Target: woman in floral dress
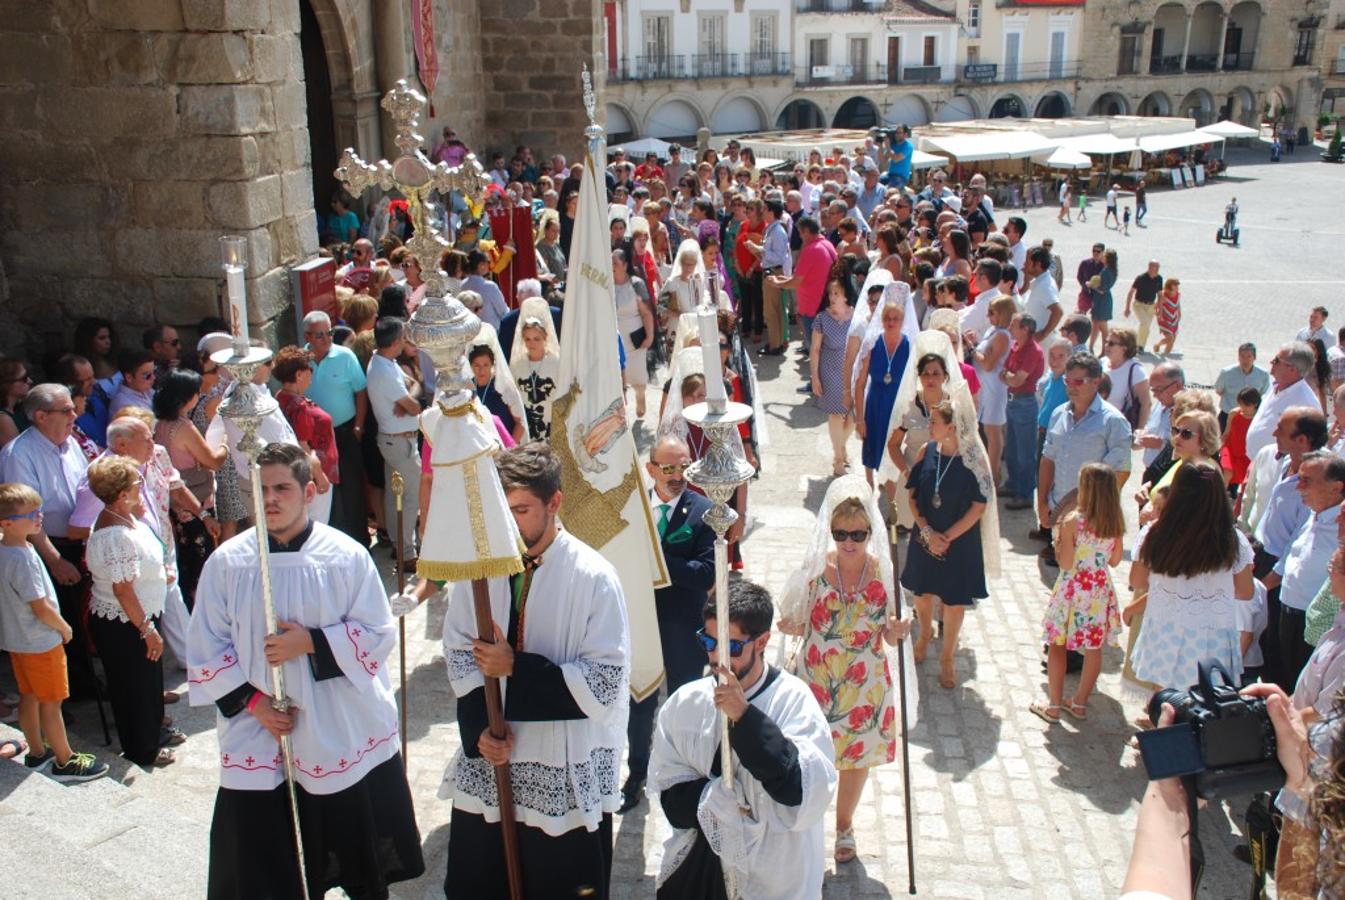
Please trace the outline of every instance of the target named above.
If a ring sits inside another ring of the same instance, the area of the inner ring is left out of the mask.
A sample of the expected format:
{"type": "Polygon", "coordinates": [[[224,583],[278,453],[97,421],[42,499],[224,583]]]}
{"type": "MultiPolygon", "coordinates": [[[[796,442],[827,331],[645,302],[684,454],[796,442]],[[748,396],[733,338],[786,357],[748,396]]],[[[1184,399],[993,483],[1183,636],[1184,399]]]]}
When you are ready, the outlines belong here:
{"type": "Polygon", "coordinates": [[[1057,555],[1063,563],[1043,621],[1044,641],[1048,647],[1048,701],[1030,704],[1030,711],[1050,723],[1058,722],[1063,711],[1080,720],[1087,718],[1087,702],[1100,672],[1102,648],[1111,634],[1119,634],[1121,625],[1117,598],[1109,569],[1121,561],[1125,523],[1119,500],[1119,488],[1113,471],[1102,463],[1088,463],[1080,470],[1077,508],[1060,523],[1057,555]],[[1077,690],[1066,706],[1062,701],[1068,651],[1083,652],[1084,666],[1077,690]]]}
{"type": "Polygon", "coordinates": [[[894,761],[896,736],[893,679],[884,648],[906,638],[910,624],[897,620],[889,557],[876,551],[875,538],[886,541],[873,492],[860,476],[844,475],[829,488],[817,525],[826,530],[813,566],[806,563],[791,581],[782,604],[781,631],[803,636],[798,674],[808,683],[830,725],[839,775],[837,798],[835,859],[839,863],[851,861],[857,852],[851,823],[870,768],[894,761]]]}

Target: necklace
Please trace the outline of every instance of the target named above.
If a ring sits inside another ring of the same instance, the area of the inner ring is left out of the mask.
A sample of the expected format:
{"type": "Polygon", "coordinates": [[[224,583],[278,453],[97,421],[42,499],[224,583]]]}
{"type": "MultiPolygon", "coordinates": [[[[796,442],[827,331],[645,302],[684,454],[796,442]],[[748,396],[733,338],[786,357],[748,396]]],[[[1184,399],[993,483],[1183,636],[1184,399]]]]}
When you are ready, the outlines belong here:
{"type": "Polygon", "coordinates": [[[949,456],[947,465],[942,465],[944,458],[941,447],[936,441],[936,467],[934,485],[934,491],[931,502],[933,508],[938,509],[942,506],[942,502],[940,490],[942,480],[950,469],[954,454],[949,456]]]}
{"type": "Polygon", "coordinates": [[[883,378],[883,383],[889,385],[892,383],[891,366],[896,353],[899,349],[901,345],[900,341],[898,342],[897,349],[893,350],[892,353],[888,353],[887,348],[886,339],[880,338],[882,342],[883,350],[886,360],[885,372],[883,378]]]}
{"type": "Polygon", "coordinates": [[[123,515],[115,510],[107,507],[107,512],[111,515],[122,521],[128,527],[132,529],[136,528],[136,522],[133,518],[123,515]]]}
{"type": "Polygon", "coordinates": [[[842,573],[839,561],[838,560],[836,566],[838,585],[838,589],[843,599],[848,600],[853,600],[860,592],[866,583],[869,569],[869,561],[866,554],[863,568],[861,570],[859,578],[853,590],[847,591],[844,584],[844,577],[842,573]]]}

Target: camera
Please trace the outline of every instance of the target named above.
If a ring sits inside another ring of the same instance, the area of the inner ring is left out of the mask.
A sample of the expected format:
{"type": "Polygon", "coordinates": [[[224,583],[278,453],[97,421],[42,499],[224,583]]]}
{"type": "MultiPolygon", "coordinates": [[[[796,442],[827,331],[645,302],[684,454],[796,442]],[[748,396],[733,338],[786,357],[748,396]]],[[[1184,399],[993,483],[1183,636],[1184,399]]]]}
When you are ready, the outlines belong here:
{"type": "Polygon", "coordinates": [[[1164,689],[1153,694],[1148,707],[1149,718],[1156,726],[1164,703],[1171,704],[1176,713],[1173,725],[1139,733],[1138,739],[1147,774],[1151,780],[1180,776],[1194,776],[1196,795],[1209,800],[1276,790],[1285,784],[1285,774],[1276,756],[1276,736],[1263,699],[1241,696],[1223,664],[1211,659],[1198,663],[1198,683],[1188,690],[1164,689]]]}
{"type": "Polygon", "coordinates": [[[875,142],[881,144],[885,143],[890,146],[894,146],[902,140],[902,132],[897,128],[890,128],[874,127],[869,131],[875,142]]]}

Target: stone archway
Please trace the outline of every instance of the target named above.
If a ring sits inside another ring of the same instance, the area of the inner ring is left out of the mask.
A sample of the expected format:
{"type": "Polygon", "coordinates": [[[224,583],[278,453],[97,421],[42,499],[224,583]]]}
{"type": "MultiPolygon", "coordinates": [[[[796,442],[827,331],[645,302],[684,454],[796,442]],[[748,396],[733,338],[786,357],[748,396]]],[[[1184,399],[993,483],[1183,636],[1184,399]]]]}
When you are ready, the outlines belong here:
{"type": "Polygon", "coordinates": [[[1167,116],[1171,114],[1171,102],[1166,94],[1162,92],[1152,92],[1142,100],[1137,108],[1137,115],[1142,116],[1167,116]]]}
{"type": "Polygon", "coordinates": [[[338,63],[345,59],[340,47],[333,54],[322,32],[322,24],[311,3],[306,1],[299,3],[300,19],[300,43],[303,62],[314,205],[319,214],[326,215],[329,201],[339,190],[334,174],[339,155],[332,99],[335,93],[334,78],[349,78],[349,68],[345,66],[332,67],[333,56],[338,63]]]}
{"type": "Polygon", "coordinates": [[[881,122],[878,107],[866,97],[858,96],[846,100],[838,109],[833,119],[832,126],[838,128],[869,129],[881,122]]]}
{"type": "Polygon", "coordinates": [[[962,121],[979,118],[979,109],[974,99],[970,96],[958,93],[941,104],[937,104],[932,121],[943,122],[962,121]]]}
{"type": "Polygon", "coordinates": [[[802,98],[795,98],[787,103],[781,110],[776,119],[775,126],[776,130],[800,130],[825,128],[827,124],[825,116],[822,110],[817,104],[810,100],[802,98]]]}
{"type": "Polygon", "coordinates": [[[1020,97],[1014,94],[1006,94],[997,99],[992,105],[988,114],[988,118],[1021,118],[1027,116],[1027,106],[1020,97]]]}
{"type": "Polygon", "coordinates": [[[1125,96],[1117,92],[1108,92],[1099,96],[1092,104],[1089,114],[1095,116],[1120,116],[1129,114],[1129,104],[1125,96]]]}
{"type": "Polygon", "coordinates": [[[1259,120],[1259,113],[1254,92],[1245,86],[1232,89],[1221,112],[1222,117],[1250,127],[1256,127],[1259,120]]]}
{"type": "Polygon", "coordinates": [[[1070,115],[1071,107],[1069,100],[1064,94],[1058,91],[1051,91],[1042,96],[1038,101],[1035,108],[1034,116],[1038,118],[1063,118],[1070,115]]]}
{"type": "Polygon", "coordinates": [[[1177,114],[1194,119],[1198,127],[1213,123],[1214,104],[1211,94],[1202,87],[1192,91],[1185,96],[1178,107],[1177,114]]]}
{"type": "Polygon", "coordinates": [[[693,145],[698,130],[705,123],[701,113],[690,100],[678,98],[666,100],[653,109],[647,117],[642,130],[644,136],[668,139],[673,138],[689,139],[693,145]]]}
{"type": "Polygon", "coordinates": [[[766,130],[766,114],[756,99],[746,94],[723,97],[720,102],[710,114],[710,127],[713,134],[742,133],[751,133],[766,130]]]}

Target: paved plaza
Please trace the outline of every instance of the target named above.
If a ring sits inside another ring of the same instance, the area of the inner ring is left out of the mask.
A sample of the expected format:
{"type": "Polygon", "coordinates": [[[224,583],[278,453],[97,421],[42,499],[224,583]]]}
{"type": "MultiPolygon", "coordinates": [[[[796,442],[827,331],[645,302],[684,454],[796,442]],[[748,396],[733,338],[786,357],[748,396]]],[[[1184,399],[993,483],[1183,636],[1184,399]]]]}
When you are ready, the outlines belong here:
{"type": "MultiPolygon", "coordinates": [[[[1039,568],[1028,512],[1002,512],[1004,565],[987,601],[967,617],[958,656],[959,686],[950,692],[937,686],[937,653],[920,672],[919,722],[909,735],[918,893],[938,898],[1105,898],[1119,895],[1145,779],[1136,753],[1125,744],[1138,703],[1120,696],[1120,650],[1108,649],[1088,720],[1048,726],[1028,712],[1028,704],[1044,692],[1039,623],[1055,571],[1039,568]]],[[[1028,212],[1029,245],[1051,235],[1066,268],[1067,298],[1074,268],[1096,239],[1119,248],[1122,286],[1156,257],[1164,274],[1182,279],[1184,317],[1176,351],[1191,380],[1208,384],[1243,339],[1257,340],[1262,363],[1304,323],[1311,305],[1331,307],[1330,328],[1345,324],[1336,255],[1345,229],[1338,208],[1345,191],[1345,167],[1322,165],[1305,149],[1275,165],[1260,151],[1230,149],[1231,177],[1199,189],[1151,192],[1147,226],[1124,236],[1102,226],[1103,209],[1096,199],[1085,224],[1057,225],[1053,207],[1028,212]],[[1215,246],[1214,233],[1232,194],[1241,206],[1242,247],[1215,246]]],[[[179,898],[203,895],[206,838],[217,779],[213,709],[189,709],[185,701],[168,709],[190,737],[173,767],[148,773],[113,759],[113,776],[130,787],[103,782],[64,789],[0,766],[0,821],[10,824],[0,845],[0,869],[54,898],[126,896],[179,898]],[[93,874],[74,875],[72,853],[93,874]]],[[[765,475],[751,486],[752,525],[744,548],[746,575],[778,593],[799,558],[830,477],[825,417],[795,390],[803,369],[793,354],[761,363],[770,444],[764,454],[765,475]]],[[[459,739],[439,642],[444,602],[438,599],[406,618],[410,725],[409,775],[429,870],[423,878],[393,891],[400,898],[441,897],[450,808],[436,793],[459,739]]],[[[906,842],[900,761],[872,776],[855,822],[860,858],[837,871],[831,861],[823,895],[832,899],[899,896],[907,892],[906,842]]],[[[616,823],[615,898],[651,898],[668,826],[659,811],[645,803],[616,823]]],[[[1250,869],[1230,856],[1240,819],[1212,806],[1201,817],[1208,861],[1203,898],[1245,897],[1250,869]]],[[[91,705],[73,707],[77,746],[104,753],[91,705]]],[[[651,420],[636,427],[642,450],[649,444],[657,402],[651,397],[651,420]]],[[[1128,563],[1113,576],[1124,585],[1128,563]]]]}

